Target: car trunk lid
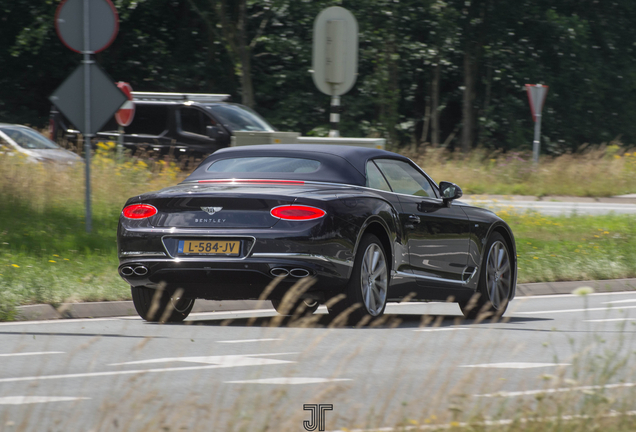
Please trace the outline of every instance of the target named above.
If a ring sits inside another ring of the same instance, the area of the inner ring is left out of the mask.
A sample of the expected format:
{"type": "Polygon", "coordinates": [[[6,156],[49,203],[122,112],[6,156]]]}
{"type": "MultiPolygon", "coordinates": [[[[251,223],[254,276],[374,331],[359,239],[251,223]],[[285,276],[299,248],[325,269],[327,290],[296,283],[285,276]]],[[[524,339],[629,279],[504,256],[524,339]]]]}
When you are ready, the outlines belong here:
{"type": "Polygon", "coordinates": [[[223,183],[187,183],[144,196],[143,202],[154,205],[159,212],[151,221],[152,225],[160,227],[216,228],[220,229],[237,228],[268,228],[273,226],[280,220],[269,213],[273,207],[295,203],[296,197],[320,186],[302,184],[263,184],[255,183],[245,184],[223,183]]]}

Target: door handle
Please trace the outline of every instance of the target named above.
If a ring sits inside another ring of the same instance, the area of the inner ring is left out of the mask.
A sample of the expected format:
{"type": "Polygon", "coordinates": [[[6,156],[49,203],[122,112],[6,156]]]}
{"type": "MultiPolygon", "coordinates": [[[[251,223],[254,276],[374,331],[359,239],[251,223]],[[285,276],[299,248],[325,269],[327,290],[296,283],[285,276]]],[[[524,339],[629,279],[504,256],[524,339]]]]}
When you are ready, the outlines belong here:
{"type": "Polygon", "coordinates": [[[409,222],[413,224],[417,224],[421,221],[419,216],[415,215],[409,215],[408,218],[409,222]]]}

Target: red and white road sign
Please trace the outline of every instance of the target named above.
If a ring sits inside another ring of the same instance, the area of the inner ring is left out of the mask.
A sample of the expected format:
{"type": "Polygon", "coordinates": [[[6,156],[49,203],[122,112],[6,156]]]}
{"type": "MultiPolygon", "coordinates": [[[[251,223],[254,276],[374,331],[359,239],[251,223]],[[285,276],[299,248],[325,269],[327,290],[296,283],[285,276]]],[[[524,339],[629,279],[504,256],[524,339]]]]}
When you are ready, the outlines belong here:
{"type": "Polygon", "coordinates": [[[126,96],[128,100],[125,102],[115,115],[115,119],[120,126],[129,126],[132,122],[135,112],[135,106],[133,100],[132,92],[132,88],[129,83],[123,82],[118,82],[117,86],[126,96]]]}
{"type": "Polygon", "coordinates": [[[536,117],[541,115],[542,110],[547,94],[549,87],[544,85],[538,84],[525,84],[532,114],[533,121],[537,121],[536,117]]]}

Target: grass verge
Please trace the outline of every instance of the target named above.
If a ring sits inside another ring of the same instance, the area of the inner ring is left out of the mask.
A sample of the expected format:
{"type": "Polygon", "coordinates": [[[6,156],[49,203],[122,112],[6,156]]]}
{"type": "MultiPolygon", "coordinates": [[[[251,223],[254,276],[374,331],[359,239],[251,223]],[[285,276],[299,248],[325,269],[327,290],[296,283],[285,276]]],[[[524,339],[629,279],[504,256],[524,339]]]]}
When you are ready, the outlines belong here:
{"type": "Polygon", "coordinates": [[[533,164],[531,154],[522,152],[492,153],[477,149],[466,156],[460,153],[450,154],[446,150],[429,148],[416,152],[404,153],[415,161],[436,181],[451,181],[461,186],[466,194],[490,194],[544,196],[561,195],[565,196],[604,197],[632,193],[636,193],[636,151],[624,148],[618,141],[609,145],[582,149],[580,153],[557,156],[543,156],[538,165],[533,164]]]}
{"type": "MultiPolygon", "coordinates": [[[[85,233],[84,210],[84,171],[81,165],[64,169],[27,163],[16,157],[0,156],[0,289],[3,293],[0,302],[0,319],[11,319],[15,305],[80,301],[125,300],[130,298],[129,287],[117,276],[116,229],[119,212],[126,199],[136,194],[176,184],[187,175],[174,163],[167,161],[129,158],[119,164],[112,157],[113,143],[100,143],[92,164],[93,232],[85,233]]],[[[499,214],[510,223],[516,236],[519,259],[519,282],[625,278],[636,276],[636,227],[633,216],[588,216],[546,217],[534,213],[518,214],[503,209],[499,214]]],[[[419,162],[437,179],[452,178],[462,185],[462,178],[473,192],[482,192],[481,182],[494,181],[489,192],[498,193],[512,191],[500,189],[506,179],[505,172],[494,169],[510,156],[496,155],[492,166],[483,163],[483,154],[477,152],[465,159],[443,159],[442,152],[426,151],[419,162]]],[[[587,161],[581,169],[593,170],[589,176],[601,175],[591,168],[599,164],[605,175],[616,175],[628,191],[632,180],[636,191],[636,176],[625,176],[636,164],[636,155],[609,147],[580,156],[579,162],[587,161]]],[[[535,175],[544,176],[543,181],[556,181],[560,171],[576,157],[567,155],[542,165],[535,175]]],[[[517,160],[506,172],[511,176],[518,170],[521,162],[517,160]]],[[[536,178],[531,175],[519,176],[517,186],[536,178]]],[[[560,193],[566,190],[552,188],[551,192],[560,193]]],[[[612,181],[596,181],[606,185],[612,181]]]]}

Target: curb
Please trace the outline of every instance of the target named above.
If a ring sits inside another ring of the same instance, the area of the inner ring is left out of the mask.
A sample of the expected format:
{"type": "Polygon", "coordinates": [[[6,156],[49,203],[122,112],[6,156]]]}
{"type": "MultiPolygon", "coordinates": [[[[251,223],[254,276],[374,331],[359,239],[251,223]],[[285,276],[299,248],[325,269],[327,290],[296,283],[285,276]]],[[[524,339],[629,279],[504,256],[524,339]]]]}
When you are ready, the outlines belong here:
{"type": "MultiPolygon", "coordinates": [[[[64,303],[57,308],[47,304],[30,305],[17,307],[17,314],[16,321],[27,321],[65,319],[80,319],[131,316],[137,315],[132,301],[114,301],[108,302],[64,303]]],[[[517,284],[517,297],[544,295],[567,294],[580,287],[592,287],[596,293],[609,292],[636,291],[636,278],[629,279],[616,279],[612,280],[553,282],[517,284]]],[[[192,313],[265,309],[272,309],[271,302],[255,300],[230,300],[226,301],[196,300],[192,313]]]]}
{"type": "Polygon", "coordinates": [[[636,291],[636,278],[628,279],[599,280],[595,281],[578,281],[556,282],[529,283],[517,285],[517,296],[532,296],[543,295],[566,294],[570,294],[576,289],[580,287],[592,287],[596,293],[611,292],[636,291]]]}
{"type": "MultiPolygon", "coordinates": [[[[47,304],[30,305],[17,307],[16,321],[52,320],[57,319],[100,318],[130,316],[138,316],[132,301],[113,301],[108,302],[64,303],[57,308],[47,304]]],[[[220,301],[204,300],[198,299],[195,304],[191,313],[206,312],[270,309],[274,308],[269,301],[247,300],[220,301]]]]}

